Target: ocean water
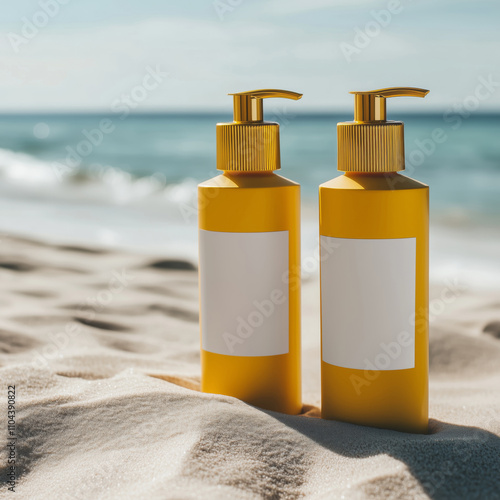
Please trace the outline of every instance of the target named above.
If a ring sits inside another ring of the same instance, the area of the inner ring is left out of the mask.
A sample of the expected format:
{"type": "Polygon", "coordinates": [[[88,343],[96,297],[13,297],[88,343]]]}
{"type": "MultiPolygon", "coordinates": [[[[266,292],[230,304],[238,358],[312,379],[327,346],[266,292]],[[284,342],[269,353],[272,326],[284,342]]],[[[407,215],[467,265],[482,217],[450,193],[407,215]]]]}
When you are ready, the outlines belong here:
{"type": "MultiPolygon", "coordinates": [[[[129,248],[150,253],[196,258],[196,184],[219,173],[215,169],[215,124],[220,121],[231,121],[231,115],[220,114],[135,115],[0,115],[0,231],[70,243],[129,248]]],[[[500,282],[500,115],[473,115],[464,118],[456,114],[412,115],[398,116],[405,124],[407,174],[431,186],[431,263],[435,279],[459,275],[482,284],[500,282]]],[[[317,185],[339,174],[336,169],[336,122],[352,119],[349,115],[293,115],[279,112],[274,118],[281,126],[282,175],[299,182],[302,187],[303,211],[303,254],[313,253],[317,242],[317,185]]]]}

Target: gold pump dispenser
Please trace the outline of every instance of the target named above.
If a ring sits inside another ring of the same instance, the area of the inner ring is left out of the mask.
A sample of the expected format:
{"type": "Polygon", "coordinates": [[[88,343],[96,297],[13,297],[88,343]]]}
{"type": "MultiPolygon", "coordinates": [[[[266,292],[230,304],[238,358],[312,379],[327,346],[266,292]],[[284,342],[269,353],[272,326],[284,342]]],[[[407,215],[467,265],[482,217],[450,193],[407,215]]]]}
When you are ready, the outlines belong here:
{"type": "Polygon", "coordinates": [[[279,124],[274,122],[264,122],[263,117],[263,98],[286,98],[296,100],[301,98],[302,94],[290,91],[275,89],[261,89],[237,93],[229,94],[233,95],[234,109],[233,122],[217,124],[216,129],[217,159],[217,169],[225,171],[272,171],[280,168],[279,124]]]}
{"type": "Polygon", "coordinates": [[[411,87],[394,87],[362,92],[349,92],[355,95],[354,110],[354,122],[339,122],[337,126],[338,144],[338,170],[345,172],[395,172],[404,170],[405,166],[404,153],[404,125],[401,121],[386,121],[386,99],[391,97],[408,96],[424,98],[430,90],[411,87]]]}
{"type": "Polygon", "coordinates": [[[386,121],[386,98],[401,96],[425,97],[429,91],[417,88],[397,87],[363,92],[354,92],[354,121],[338,124],[338,170],[345,172],[319,186],[321,309],[321,377],[322,381],[321,414],[323,418],[407,432],[428,433],[428,388],[429,354],[428,324],[429,304],[429,187],[398,172],[404,169],[404,127],[401,121],[386,121]]]}
{"type": "Polygon", "coordinates": [[[198,185],[198,194],[201,372],[201,388],[202,392],[231,396],[263,409],[290,414],[299,414],[302,409],[301,380],[300,241],[300,185],[272,171],[280,169],[279,124],[263,120],[263,98],[282,97],[298,100],[302,94],[283,90],[263,89],[233,94],[234,106],[234,122],[216,124],[217,168],[224,172],[198,185]]]}

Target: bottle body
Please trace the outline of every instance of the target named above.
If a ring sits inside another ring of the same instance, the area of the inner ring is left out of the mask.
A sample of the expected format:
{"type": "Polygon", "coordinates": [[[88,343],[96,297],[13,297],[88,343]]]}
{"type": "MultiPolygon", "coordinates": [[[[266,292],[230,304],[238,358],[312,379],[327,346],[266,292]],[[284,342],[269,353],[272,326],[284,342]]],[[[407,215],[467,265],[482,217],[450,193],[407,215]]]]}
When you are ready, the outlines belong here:
{"type": "Polygon", "coordinates": [[[357,173],[349,172],[320,186],[321,289],[322,331],[322,417],[355,423],[409,432],[426,433],[428,425],[428,186],[396,173],[357,173]]]}
{"type": "Polygon", "coordinates": [[[200,262],[201,391],[232,396],[259,407],[290,414],[299,413],[301,409],[300,340],[300,186],[271,172],[226,172],[204,183],[198,186],[200,262]]]}

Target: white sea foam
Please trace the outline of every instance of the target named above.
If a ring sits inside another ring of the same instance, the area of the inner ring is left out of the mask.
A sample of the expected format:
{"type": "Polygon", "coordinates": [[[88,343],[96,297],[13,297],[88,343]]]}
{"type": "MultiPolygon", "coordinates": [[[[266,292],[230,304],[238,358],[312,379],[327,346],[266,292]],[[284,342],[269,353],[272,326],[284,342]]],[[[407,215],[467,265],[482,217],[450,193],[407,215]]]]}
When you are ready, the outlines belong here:
{"type": "Polygon", "coordinates": [[[25,153],[11,151],[6,149],[0,149],[0,175],[3,181],[23,185],[53,185],[59,182],[50,164],[44,161],[25,153]]]}
{"type": "Polygon", "coordinates": [[[31,197],[35,189],[37,199],[47,198],[53,201],[99,202],[105,204],[128,204],[161,205],[175,207],[181,205],[194,203],[197,182],[193,179],[187,178],[176,184],[169,184],[163,174],[158,173],[148,176],[138,177],[116,167],[99,165],[91,165],[85,169],[73,169],[57,162],[45,161],[25,153],[0,149],[0,189],[5,193],[11,191],[18,196],[31,197]]]}

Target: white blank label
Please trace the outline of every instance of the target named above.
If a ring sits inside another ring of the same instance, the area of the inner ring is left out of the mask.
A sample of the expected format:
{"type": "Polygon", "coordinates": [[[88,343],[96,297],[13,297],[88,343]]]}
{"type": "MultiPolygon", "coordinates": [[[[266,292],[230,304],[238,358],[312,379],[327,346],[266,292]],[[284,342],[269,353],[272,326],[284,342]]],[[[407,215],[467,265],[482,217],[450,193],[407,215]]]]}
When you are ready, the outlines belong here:
{"type": "Polygon", "coordinates": [[[239,356],[267,356],[285,354],[289,352],[289,308],[287,279],[289,264],[289,231],[244,233],[219,232],[199,230],[200,260],[200,287],[202,346],[204,350],[219,354],[239,356]]]}
{"type": "Polygon", "coordinates": [[[382,370],[396,370],[413,368],[415,364],[415,294],[416,238],[386,239],[350,239],[321,236],[322,258],[321,269],[322,325],[322,360],[336,366],[355,369],[382,370]]]}

